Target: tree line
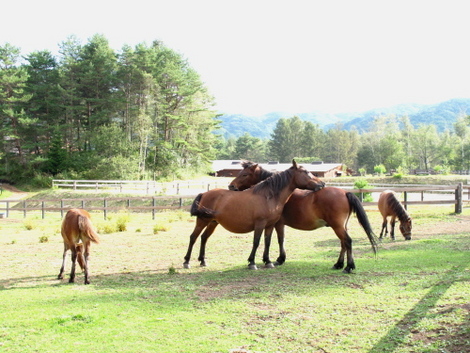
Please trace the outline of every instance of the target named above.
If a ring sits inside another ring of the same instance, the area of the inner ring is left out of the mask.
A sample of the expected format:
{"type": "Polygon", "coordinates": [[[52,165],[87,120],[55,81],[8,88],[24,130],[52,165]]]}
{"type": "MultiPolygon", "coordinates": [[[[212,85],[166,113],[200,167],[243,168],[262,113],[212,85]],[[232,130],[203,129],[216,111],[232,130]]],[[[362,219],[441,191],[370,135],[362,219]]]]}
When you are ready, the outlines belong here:
{"type": "Polygon", "coordinates": [[[153,179],[182,176],[180,174],[206,171],[210,160],[214,158],[217,136],[212,133],[219,126],[213,100],[197,73],[182,56],[156,40],[150,45],[143,43],[133,47],[126,45],[118,52],[113,50],[104,36],[95,34],[84,45],[73,35],[59,45],[59,55],[54,55],[47,50],[33,52],[23,57],[19,48],[7,43],[0,47],[0,177],[14,180],[49,177],[96,179],[153,179]]]}
{"type": "Polygon", "coordinates": [[[461,116],[451,129],[439,133],[433,124],[412,125],[407,117],[388,116],[376,118],[370,130],[365,133],[343,129],[341,124],[325,131],[318,125],[294,117],[279,119],[270,139],[259,139],[247,133],[237,138],[224,139],[216,130],[221,126],[214,108],[214,100],[196,72],[183,57],[157,40],[150,45],[142,43],[133,47],[126,45],[118,52],[112,49],[104,35],[94,35],[84,45],[73,35],[59,45],[59,54],[55,55],[46,50],[33,52],[23,57],[20,49],[8,43],[0,46],[0,179],[37,181],[46,183],[51,177],[71,179],[153,179],[176,178],[209,172],[211,159],[248,159],[260,162],[274,161],[289,162],[294,158],[303,163],[318,161],[342,163],[350,168],[371,173],[379,165],[388,170],[437,169],[444,171],[470,169],[470,138],[469,117],[461,116]]]}
{"type": "Polygon", "coordinates": [[[278,121],[270,139],[262,139],[251,136],[247,133],[237,138],[220,141],[218,159],[248,159],[262,162],[271,161],[288,162],[295,158],[301,162],[321,161],[334,163],[339,162],[357,171],[372,173],[383,168],[388,171],[393,170],[405,174],[415,169],[432,170],[443,173],[459,170],[470,170],[470,116],[462,116],[455,122],[452,130],[438,132],[434,124],[424,124],[414,127],[407,116],[383,116],[375,118],[371,128],[366,132],[360,134],[356,129],[346,130],[339,124],[326,131],[317,125],[294,116],[290,118],[282,118],[278,121]]]}

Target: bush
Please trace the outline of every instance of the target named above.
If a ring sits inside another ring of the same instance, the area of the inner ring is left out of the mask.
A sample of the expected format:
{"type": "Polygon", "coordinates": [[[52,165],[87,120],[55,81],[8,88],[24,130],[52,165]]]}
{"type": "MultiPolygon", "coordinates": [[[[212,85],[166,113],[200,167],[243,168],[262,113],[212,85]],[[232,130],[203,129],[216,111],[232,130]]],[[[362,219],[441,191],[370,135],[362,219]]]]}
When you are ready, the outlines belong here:
{"type": "MultiPolygon", "coordinates": [[[[369,184],[367,180],[363,179],[358,179],[354,184],[354,189],[368,189],[372,188],[369,184]]],[[[364,202],[372,202],[373,200],[371,192],[365,192],[367,193],[363,193],[362,196],[364,202]]],[[[361,198],[361,193],[355,193],[356,196],[360,198],[361,198]]]]}
{"type": "Polygon", "coordinates": [[[386,170],[385,166],[382,164],[374,166],[374,172],[380,175],[381,175],[385,174],[386,170]]]}

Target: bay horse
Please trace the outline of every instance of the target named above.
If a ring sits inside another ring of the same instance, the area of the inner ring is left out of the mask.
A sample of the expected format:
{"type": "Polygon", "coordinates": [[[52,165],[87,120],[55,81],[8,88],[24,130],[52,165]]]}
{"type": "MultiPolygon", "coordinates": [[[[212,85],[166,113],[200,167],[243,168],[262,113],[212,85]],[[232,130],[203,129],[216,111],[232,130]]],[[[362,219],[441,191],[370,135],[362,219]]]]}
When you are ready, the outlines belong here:
{"type": "MultiPolygon", "coordinates": [[[[333,265],[333,269],[344,269],[344,256],[347,255],[347,263],[343,273],[350,273],[355,269],[355,265],[352,252],[352,240],[347,231],[347,227],[351,212],[355,213],[360,224],[366,233],[372,246],[373,252],[377,252],[376,236],[373,232],[366,213],[359,199],[352,193],[336,187],[325,187],[318,191],[295,190],[285,205],[280,219],[275,225],[279,246],[280,254],[275,264],[281,265],[285,262],[286,254],[284,247],[285,229],[286,225],[295,229],[304,230],[314,230],[326,226],[331,227],[341,242],[341,250],[337,262],[333,265]]],[[[229,185],[230,190],[245,190],[275,174],[250,161],[242,162],[243,169],[235,179],[229,185]]]]}
{"type": "Polygon", "coordinates": [[[69,283],[73,283],[75,278],[75,267],[77,260],[85,275],[84,284],[88,284],[90,283],[88,275],[88,260],[91,242],[99,243],[99,238],[90,220],[90,215],[86,210],[80,209],[70,209],[67,213],[62,223],[61,232],[64,243],[63,262],[57,279],[63,279],[64,269],[65,271],[66,253],[69,249],[71,252],[72,266],[70,276],[69,283]]]}
{"type": "MultiPolygon", "coordinates": [[[[261,236],[264,230],[265,238],[270,239],[275,223],[279,220],[284,205],[293,191],[297,188],[316,190],[320,189],[324,186],[323,182],[298,164],[293,159],[293,165],[288,169],[267,179],[253,188],[242,192],[220,189],[213,189],[198,195],[191,206],[191,215],[197,217],[195,227],[191,235],[187,252],[185,256],[184,268],[190,268],[190,259],[193,246],[202,230],[200,251],[198,259],[201,266],[206,266],[205,255],[205,247],[208,239],[219,223],[229,231],[235,233],[246,233],[254,231],[253,246],[248,259],[250,269],[257,269],[255,262],[256,251],[259,245],[261,236]]],[[[267,267],[274,267],[268,256],[269,248],[265,245],[263,260],[267,267]]]]}
{"type": "Polygon", "coordinates": [[[390,225],[391,229],[390,234],[391,239],[395,241],[394,227],[395,229],[396,218],[398,218],[400,222],[399,228],[406,241],[407,240],[411,240],[412,220],[410,216],[404,207],[401,203],[397,198],[395,192],[391,190],[386,190],[381,193],[379,198],[378,205],[379,210],[383,218],[382,228],[379,239],[382,239],[383,235],[387,236],[388,232],[387,222],[387,218],[391,215],[390,225]]]}

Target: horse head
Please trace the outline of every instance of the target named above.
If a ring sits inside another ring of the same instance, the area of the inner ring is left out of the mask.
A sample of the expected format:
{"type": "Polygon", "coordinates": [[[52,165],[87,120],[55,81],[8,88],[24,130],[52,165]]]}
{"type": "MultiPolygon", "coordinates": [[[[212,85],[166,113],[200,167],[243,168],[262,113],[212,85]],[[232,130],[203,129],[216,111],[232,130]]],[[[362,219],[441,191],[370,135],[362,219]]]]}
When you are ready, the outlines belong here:
{"type": "Polygon", "coordinates": [[[295,160],[292,160],[293,165],[290,169],[294,170],[295,175],[294,178],[294,182],[297,188],[310,190],[317,191],[321,189],[325,186],[325,183],[317,177],[303,167],[298,165],[295,160]]]}
{"type": "Polygon", "coordinates": [[[229,190],[238,191],[242,191],[249,188],[262,180],[260,175],[261,173],[261,167],[256,163],[247,161],[242,164],[244,168],[237,176],[229,185],[229,190]]]}
{"type": "Polygon", "coordinates": [[[405,221],[401,221],[400,224],[399,228],[401,232],[405,239],[406,240],[411,240],[412,222],[412,221],[411,217],[408,217],[405,221]]]}

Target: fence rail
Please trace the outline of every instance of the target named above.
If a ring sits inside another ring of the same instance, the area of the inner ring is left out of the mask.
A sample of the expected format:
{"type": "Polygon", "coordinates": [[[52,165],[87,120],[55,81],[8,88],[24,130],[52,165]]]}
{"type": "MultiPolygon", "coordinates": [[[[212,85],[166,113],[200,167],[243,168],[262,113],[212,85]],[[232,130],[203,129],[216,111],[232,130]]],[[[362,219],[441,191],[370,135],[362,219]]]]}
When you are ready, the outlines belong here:
{"type": "MultiPolygon", "coordinates": [[[[75,207],[84,208],[88,210],[103,211],[105,220],[108,212],[113,211],[125,210],[134,211],[151,211],[153,220],[155,218],[155,214],[158,210],[179,209],[189,209],[189,205],[195,197],[195,194],[187,195],[183,195],[128,197],[84,198],[74,198],[58,200],[36,200],[32,199],[18,200],[0,200],[0,218],[4,216],[9,217],[11,212],[23,212],[24,218],[29,213],[33,211],[40,211],[43,219],[47,212],[61,212],[61,216],[68,210],[75,207]],[[137,200],[141,201],[139,205],[134,205],[137,200]]],[[[470,186],[464,186],[460,183],[457,185],[414,187],[387,187],[367,189],[356,189],[344,188],[358,194],[361,200],[365,206],[377,205],[377,201],[369,202],[363,202],[363,195],[367,193],[373,193],[377,199],[381,191],[388,189],[399,193],[403,193],[404,199],[403,203],[406,208],[409,205],[430,205],[444,204],[455,205],[455,213],[462,213],[463,203],[470,203],[470,186]],[[464,199],[464,192],[468,193],[466,199],[464,199]]]]}
{"type": "Polygon", "coordinates": [[[195,180],[187,181],[160,182],[152,181],[133,181],[111,180],[53,180],[52,187],[61,188],[70,188],[74,190],[84,189],[99,191],[112,191],[121,193],[125,192],[144,193],[148,195],[152,194],[175,195],[204,192],[214,188],[227,188],[228,185],[232,178],[218,178],[216,179],[196,181],[195,180]]]}

